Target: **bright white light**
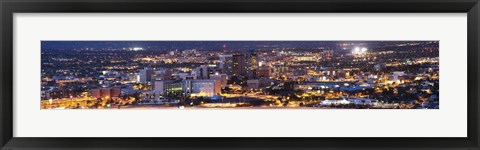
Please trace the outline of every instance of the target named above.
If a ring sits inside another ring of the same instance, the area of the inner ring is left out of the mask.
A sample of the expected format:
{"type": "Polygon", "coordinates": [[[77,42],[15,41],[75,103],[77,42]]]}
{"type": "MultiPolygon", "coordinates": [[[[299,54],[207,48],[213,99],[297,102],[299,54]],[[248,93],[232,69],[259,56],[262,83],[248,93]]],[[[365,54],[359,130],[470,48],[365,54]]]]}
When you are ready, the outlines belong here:
{"type": "Polygon", "coordinates": [[[353,51],[351,52],[354,54],[362,54],[366,53],[366,52],[368,49],[364,47],[363,48],[355,47],[353,51]]]}
{"type": "Polygon", "coordinates": [[[360,48],[357,47],[353,50],[357,53],[360,51],[360,48]]]}
{"type": "Polygon", "coordinates": [[[260,61],[259,64],[260,68],[261,67],[263,66],[265,62],[264,61],[260,61]]]}
{"type": "Polygon", "coordinates": [[[143,50],[143,48],[139,47],[132,47],[134,48],[130,48],[130,50],[136,51],[143,50]]]}

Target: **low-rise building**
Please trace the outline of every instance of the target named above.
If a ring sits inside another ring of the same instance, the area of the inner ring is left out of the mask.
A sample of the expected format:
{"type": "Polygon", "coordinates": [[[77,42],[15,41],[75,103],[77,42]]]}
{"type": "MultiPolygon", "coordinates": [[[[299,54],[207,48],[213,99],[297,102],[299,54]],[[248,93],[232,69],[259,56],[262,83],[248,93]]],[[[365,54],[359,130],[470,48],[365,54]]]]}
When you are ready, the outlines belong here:
{"type": "Polygon", "coordinates": [[[211,97],[215,95],[220,94],[221,90],[221,84],[220,80],[214,80],[208,79],[206,80],[200,79],[198,80],[184,80],[183,85],[183,90],[186,95],[193,97],[211,97]]]}
{"type": "Polygon", "coordinates": [[[177,94],[181,92],[182,90],[182,81],[180,80],[162,80],[160,81],[155,81],[153,85],[154,86],[153,88],[155,92],[156,97],[167,94],[177,94]]]}
{"type": "Polygon", "coordinates": [[[97,98],[104,98],[117,97],[121,95],[121,89],[116,87],[112,88],[104,88],[96,89],[92,89],[91,92],[92,97],[97,98]]]}

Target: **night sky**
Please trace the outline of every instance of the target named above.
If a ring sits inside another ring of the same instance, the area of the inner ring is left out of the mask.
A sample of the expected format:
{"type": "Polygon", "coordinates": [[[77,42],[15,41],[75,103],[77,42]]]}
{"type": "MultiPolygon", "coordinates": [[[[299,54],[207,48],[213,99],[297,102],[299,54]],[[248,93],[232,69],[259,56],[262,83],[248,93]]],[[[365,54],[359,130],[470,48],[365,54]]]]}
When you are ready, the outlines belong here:
{"type": "Polygon", "coordinates": [[[338,46],[343,43],[353,43],[354,46],[364,46],[373,47],[382,46],[380,47],[391,46],[398,44],[416,42],[426,43],[432,41],[41,41],[42,50],[63,50],[92,48],[97,49],[120,49],[134,47],[141,47],[147,50],[169,50],[176,49],[180,50],[191,49],[195,49],[199,50],[206,49],[210,50],[213,49],[249,49],[271,47],[271,48],[280,47],[297,47],[301,48],[310,47],[333,47],[338,46]]]}

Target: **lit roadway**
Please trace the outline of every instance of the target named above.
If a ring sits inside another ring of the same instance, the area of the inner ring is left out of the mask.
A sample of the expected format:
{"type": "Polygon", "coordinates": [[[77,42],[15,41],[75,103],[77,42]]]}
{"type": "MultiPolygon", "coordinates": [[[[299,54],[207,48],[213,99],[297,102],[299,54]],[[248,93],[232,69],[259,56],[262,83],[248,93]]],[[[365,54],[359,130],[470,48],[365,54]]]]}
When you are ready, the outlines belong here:
{"type": "Polygon", "coordinates": [[[222,96],[225,96],[227,98],[239,98],[243,97],[248,98],[252,98],[266,100],[275,100],[279,97],[277,96],[268,95],[253,93],[248,93],[246,94],[222,94],[222,96]]]}

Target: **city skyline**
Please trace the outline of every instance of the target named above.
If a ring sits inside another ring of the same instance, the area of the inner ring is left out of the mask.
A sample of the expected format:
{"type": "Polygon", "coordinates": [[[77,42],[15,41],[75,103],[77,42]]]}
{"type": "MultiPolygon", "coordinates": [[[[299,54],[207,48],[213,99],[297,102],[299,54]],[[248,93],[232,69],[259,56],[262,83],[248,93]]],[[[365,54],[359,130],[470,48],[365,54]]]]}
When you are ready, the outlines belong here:
{"type": "Polygon", "coordinates": [[[342,44],[353,45],[369,45],[373,47],[378,46],[394,46],[399,44],[414,43],[437,42],[439,41],[42,41],[41,44],[42,49],[57,50],[86,50],[90,49],[103,50],[130,50],[130,48],[142,48],[148,50],[164,50],[187,49],[203,49],[208,48],[209,50],[216,49],[222,49],[229,48],[234,49],[263,48],[268,47],[272,48],[279,47],[306,47],[310,48],[317,47],[326,47],[341,46],[342,44]]]}
{"type": "Polygon", "coordinates": [[[245,109],[274,109],[281,108],[304,109],[439,109],[439,41],[42,41],[41,109],[165,109],[169,108],[180,109],[208,109],[212,108],[245,109]]]}

